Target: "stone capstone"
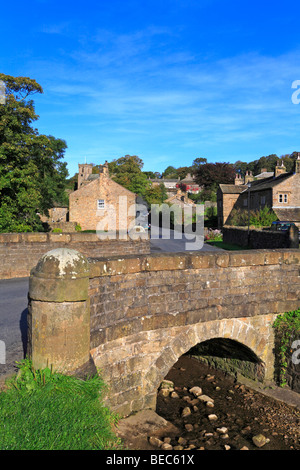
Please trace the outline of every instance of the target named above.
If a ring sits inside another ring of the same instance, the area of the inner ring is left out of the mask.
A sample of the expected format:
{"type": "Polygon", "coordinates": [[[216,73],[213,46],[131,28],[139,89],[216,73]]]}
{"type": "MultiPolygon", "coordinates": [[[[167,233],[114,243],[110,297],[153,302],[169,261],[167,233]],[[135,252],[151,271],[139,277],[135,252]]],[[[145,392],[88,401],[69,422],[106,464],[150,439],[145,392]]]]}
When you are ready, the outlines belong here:
{"type": "Polygon", "coordinates": [[[71,301],[78,301],[87,300],[88,296],[89,263],[86,257],[77,251],[69,248],[59,248],[50,251],[43,255],[31,273],[29,284],[30,298],[35,300],[60,302],[71,301]]]}
{"type": "Polygon", "coordinates": [[[61,372],[71,372],[81,367],[89,361],[90,357],[90,303],[88,295],[89,275],[89,264],[87,258],[78,252],[67,248],[58,248],[47,253],[41,258],[36,267],[32,270],[29,285],[28,324],[28,353],[36,369],[52,366],[54,370],[61,372]]]}

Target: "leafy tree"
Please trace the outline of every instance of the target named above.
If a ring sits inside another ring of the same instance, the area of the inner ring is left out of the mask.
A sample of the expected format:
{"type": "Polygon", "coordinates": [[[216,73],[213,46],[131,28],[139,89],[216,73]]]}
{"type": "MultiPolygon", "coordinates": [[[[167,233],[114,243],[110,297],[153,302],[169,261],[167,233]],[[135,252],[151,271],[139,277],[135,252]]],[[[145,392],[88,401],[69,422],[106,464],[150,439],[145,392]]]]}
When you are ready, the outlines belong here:
{"type": "Polygon", "coordinates": [[[207,163],[207,159],[202,157],[199,157],[195,159],[194,160],[191,167],[192,173],[193,174],[198,170],[199,166],[207,163]]]}
{"type": "Polygon", "coordinates": [[[122,174],[138,174],[142,173],[143,163],[142,159],[137,156],[124,155],[126,156],[114,160],[108,164],[110,174],[116,177],[120,176],[122,174]]]}
{"type": "Polygon", "coordinates": [[[187,174],[192,172],[191,167],[184,166],[186,167],[179,167],[176,171],[177,175],[177,179],[179,177],[180,179],[184,179],[187,175],[187,174]]]}
{"type": "Polygon", "coordinates": [[[262,169],[266,169],[269,173],[270,172],[274,171],[276,165],[279,159],[277,155],[273,154],[270,155],[261,157],[260,159],[253,162],[254,166],[253,170],[253,174],[256,175],[261,173],[262,169]]]}
{"type": "Polygon", "coordinates": [[[109,171],[112,179],[122,186],[140,196],[149,204],[160,203],[164,201],[167,197],[164,185],[154,186],[148,178],[147,173],[142,171],[143,165],[143,160],[136,156],[127,155],[109,163],[108,162],[109,171]]]}
{"type": "Polygon", "coordinates": [[[139,157],[135,156],[125,155],[127,156],[111,161],[113,162],[108,163],[109,172],[113,180],[127,189],[141,196],[143,196],[146,189],[151,187],[151,183],[148,178],[146,174],[142,172],[143,162],[139,157]]]}
{"type": "Polygon", "coordinates": [[[164,171],[162,174],[162,177],[164,178],[173,179],[178,179],[177,172],[176,168],[172,166],[168,166],[164,171]]]}
{"type": "Polygon", "coordinates": [[[158,172],[148,171],[143,171],[143,172],[147,177],[148,178],[153,179],[160,178],[160,174],[158,172]]]}
{"type": "Polygon", "coordinates": [[[68,173],[65,163],[61,161],[67,146],[65,141],[52,136],[40,135],[37,129],[32,126],[33,122],[38,120],[38,116],[35,112],[34,103],[31,97],[37,93],[43,93],[42,87],[34,80],[26,77],[16,77],[0,74],[0,79],[4,82],[6,89],[6,98],[4,104],[0,104],[0,231],[26,231],[42,229],[38,213],[45,213],[56,202],[66,203],[65,180],[68,173]]]}
{"type": "Polygon", "coordinates": [[[284,164],[286,168],[286,171],[289,172],[294,170],[294,163],[298,156],[298,151],[297,153],[296,151],[291,154],[283,155],[280,157],[284,164]]]}
{"type": "Polygon", "coordinates": [[[232,165],[228,163],[220,163],[207,163],[199,166],[195,174],[195,178],[197,183],[205,189],[210,189],[214,185],[218,186],[220,184],[233,184],[235,177],[235,171],[232,165]]]}
{"type": "Polygon", "coordinates": [[[235,172],[239,173],[243,176],[245,176],[246,172],[248,169],[249,163],[238,160],[238,161],[234,163],[233,167],[234,167],[235,172]]]}
{"type": "Polygon", "coordinates": [[[239,161],[235,162],[233,166],[236,172],[239,172],[243,177],[248,170],[252,171],[253,175],[257,175],[261,173],[262,169],[266,169],[269,172],[274,172],[276,166],[279,161],[283,161],[285,167],[287,172],[293,171],[294,165],[295,160],[297,157],[298,152],[294,152],[291,154],[284,154],[279,157],[275,154],[271,154],[267,156],[263,156],[256,160],[249,162],[245,162],[239,161]]]}
{"type": "Polygon", "coordinates": [[[149,205],[154,204],[161,204],[168,198],[164,184],[163,183],[158,186],[153,186],[147,189],[144,194],[144,198],[149,205]]]}

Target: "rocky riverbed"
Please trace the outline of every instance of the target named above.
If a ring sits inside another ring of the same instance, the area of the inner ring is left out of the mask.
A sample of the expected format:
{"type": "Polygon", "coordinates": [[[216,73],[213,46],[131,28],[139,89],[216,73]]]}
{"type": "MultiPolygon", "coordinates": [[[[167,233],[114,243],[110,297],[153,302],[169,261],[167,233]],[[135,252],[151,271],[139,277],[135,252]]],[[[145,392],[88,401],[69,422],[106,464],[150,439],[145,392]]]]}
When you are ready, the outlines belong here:
{"type": "Polygon", "coordinates": [[[161,386],[158,395],[156,412],[160,419],[164,418],[161,428],[158,424],[154,431],[134,424],[135,432],[131,434],[129,429],[123,426],[123,434],[127,437],[126,444],[128,448],[139,450],[161,449],[166,450],[294,450],[300,450],[300,411],[286,404],[265,396],[236,381],[233,377],[211,368],[189,356],[182,356],[170,371],[161,386]]]}

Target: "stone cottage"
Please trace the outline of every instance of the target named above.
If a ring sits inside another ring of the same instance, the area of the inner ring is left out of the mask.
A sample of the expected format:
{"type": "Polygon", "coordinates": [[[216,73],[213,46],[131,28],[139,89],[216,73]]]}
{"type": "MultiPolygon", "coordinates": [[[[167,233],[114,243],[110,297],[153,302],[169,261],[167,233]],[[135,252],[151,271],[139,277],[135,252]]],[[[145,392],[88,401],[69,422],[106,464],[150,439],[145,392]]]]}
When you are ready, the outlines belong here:
{"type": "Polygon", "coordinates": [[[151,182],[152,186],[158,186],[162,184],[163,184],[166,190],[166,193],[168,197],[172,197],[177,191],[177,184],[178,184],[180,180],[179,178],[175,179],[170,179],[166,178],[166,179],[162,177],[162,178],[149,179],[151,182]]]}
{"type": "Polygon", "coordinates": [[[177,205],[183,209],[186,207],[196,207],[196,206],[195,202],[188,197],[187,193],[179,189],[177,189],[176,194],[170,197],[165,201],[164,202],[168,204],[173,205],[173,204],[177,205]]]}
{"type": "Polygon", "coordinates": [[[99,173],[93,174],[93,165],[89,164],[79,164],[78,183],[78,189],[69,194],[69,218],[70,222],[76,222],[80,225],[82,230],[95,230],[97,229],[112,230],[112,222],[115,223],[116,231],[126,231],[133,224],[135,219],[136,195],[111,179],[109,175],[108,164],[106,161],[100,168],[99,173]],[[107,226],[109,220],[110,227],[107,226]]]}
{"type": "Polygon", "coordinates": [[[264,172],[258,176],[252,176],[248,171],[244,180],[237,174],[235,184],[231,185],[220,185],[217,193],[218,223],[219,229],[227,223],[232,210],[236,208],[248,210],[248,205],[250,210],[259,210],[266,206],[272,209],[276,214],[279,220],[292,222],[300,227],[300,152],[294,165],[293,171],[287,173],[283,163],[278,162],[273,174],[264,172]],[[263,173],[267,176],[262,178],[263,173]]]}
{"type": "Polygon", "coordinates": [[[178,182],[177,187],[181,189],[184,192],[188,192],[194,194],[198,194],[201,190],[202,189],[196,181],[195,178],[195,176],[188,173],[186,177],[178,182]]]}

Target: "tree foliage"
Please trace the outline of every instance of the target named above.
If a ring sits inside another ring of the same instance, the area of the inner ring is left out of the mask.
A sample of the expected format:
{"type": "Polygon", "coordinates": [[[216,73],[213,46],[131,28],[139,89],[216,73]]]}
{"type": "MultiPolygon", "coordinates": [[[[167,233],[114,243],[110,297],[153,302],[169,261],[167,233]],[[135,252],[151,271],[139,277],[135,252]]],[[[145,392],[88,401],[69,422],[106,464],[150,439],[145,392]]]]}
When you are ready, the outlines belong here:
{"type": "Polygon", "coordinates": [[[114,160],[108,164],[110,176],[114,181],[143,198],[149,205],[155,203],[161,203],[166,197],[165,189],[163,185],[153,186],[146,173],[142,171],[143,165],[143,160],[136,156],[124,155],[126,156],[114,160]]]}
{"type": "Polygon", "coordinates": [[[199,166],[195,174],[195,178],[197,183],[205,189],[210,189],[213,185],[226,184],[234,184],[235,173],[234,169],[232,165],[228,163],[218,163],[206,163],[199,166]]]}
{"type": "Polygon", "coordinates": [[[33,123],[39,118],[35,111],[32,95],[43,92],[42,88],[35,80],[25,77],[13,77],[8,75],[0,74],[0,79],[4,82],[6,89],[6,96],[5,103],[0,105],[0,228],[0,232],[21,231],[29,231],[41,229],[41,224],[37,213],[45,213],[55,203],[67,203],[65,188],[67,173],[66,163],[62,161],[67,146],[65,141],[54,137],[39,134],[37,129],[33,127],[33,123]]]}
{"type": "Polygon", "coordinates": [[[293,152],[290,154],[284,154],[279,157],[275,154],[271,154],[267,156],[263,156],[256,160],[249,162],[244,162],[239,160],[233,164],[235,171],[239,172],[243,177],[247,170],[251,170],[254,176],[260,174],[264,169],[268,172],[274,172],[276,166],[278,162],[283,162],[287,172],[293,171],[294,163],[297,158],[298,152],[293,152]]]}

